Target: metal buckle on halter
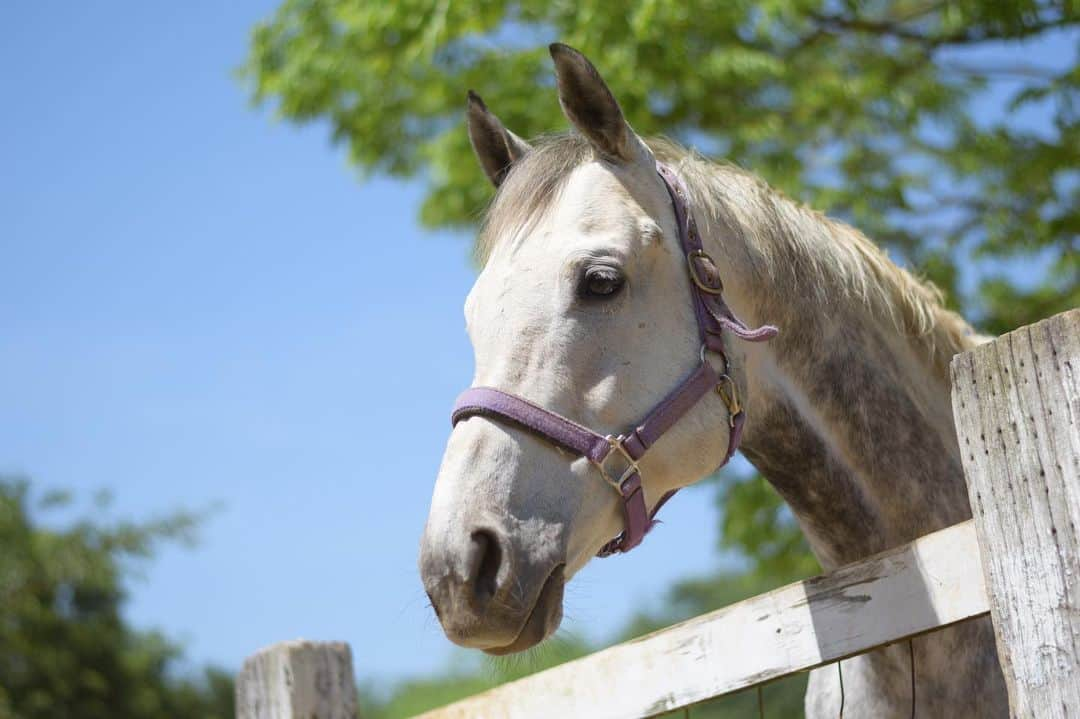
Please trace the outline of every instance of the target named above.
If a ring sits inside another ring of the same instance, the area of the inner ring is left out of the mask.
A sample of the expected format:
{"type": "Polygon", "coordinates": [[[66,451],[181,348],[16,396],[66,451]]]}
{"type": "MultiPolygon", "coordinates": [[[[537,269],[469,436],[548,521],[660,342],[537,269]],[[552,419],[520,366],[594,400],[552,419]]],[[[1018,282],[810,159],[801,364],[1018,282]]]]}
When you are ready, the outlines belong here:
{"type": "Polygon", "coordinates": [[[743,411],[741,405],[738,395],[737,387],[734,381],[728,374],[725,373],[720,375],[715,389],[727,407],[729,412],[729,427],[734,428],[735,417],[743,411]],[[724,388],[725,384],[728,386],[729,390],[725,392],[724,388]]]}
{"type": "Polygon", "coordinates": [[[609,434],[605,438],[609,445],[609,452],[598,462],[593,462],[598,468],[603,479],[617,491],[621,494],[623,485],[629,478],[640,471],[636,461],[627,451],[623,443],[626,439],[625,435],[614,436],[609,434]],[[609,459],[615,455],[621,455],[626,465],[618,479],[614,479],[608,471],[606,466],[609,459]]]}
{"type": "Polygon", "coordinates": [[[696,260],[706,260],[715,270],[715,262],[711,256],[706,253],[703,249],[696,249],[687,254],[687,262],[691,279],[695,286],[703,292],[713,295],[721,295],[724,289],[722,280],[717,271],[716,276],[716,287],[705,283],[701,276],[700,276],[696,260]]]}
{"type": "Polygon", "coordinates": [[[701,362],[706,362],[706,352],[712,352],[719,355],[723,361],[723,369],[719,374],[715,390],[727,407],[729,414],[729,427],[734,428],[735,417],[743,411],[738,394],[737,386],[732,377],[727,373],[729,368],[727,357],[722,353],[710,348],[706,344],[702,344],[700,351],[701,362]],[[724,390],[726,384],[728,389],[724,390]]]}

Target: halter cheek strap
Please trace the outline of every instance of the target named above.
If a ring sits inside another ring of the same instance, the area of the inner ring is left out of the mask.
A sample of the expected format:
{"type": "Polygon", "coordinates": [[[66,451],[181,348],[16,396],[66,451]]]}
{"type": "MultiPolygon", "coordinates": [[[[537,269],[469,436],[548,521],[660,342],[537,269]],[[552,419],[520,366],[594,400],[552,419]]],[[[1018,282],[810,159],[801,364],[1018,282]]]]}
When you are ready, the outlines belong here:
{"type": "Polygon", "coordinates": [[[601,476],[621,496],[624,518],[624,531],[599,550],[598,557],[626,552],[638,545],[655,523],[655,514],[676,490],[664,494],[649,512],[646,505],[638,463],[650,447],[711,390],[715,389],[729,410],[729,440],[726,454],[720,466],[727,463],[738,447],[745,419],[734,382],[728,374],[722,334],[725,330],[743,339],[756,342],[772,339],[778,330],[769,324],[753,330],[735,316],[722,298],[723,285],[714,261],[703,249],[695,220],[689,210],[686,189],[678,175],[665,165],[657,162],[657,170],[671,197],[681,246],[686,257],[694,309],[702,345],[699,366],[647,413],[640,424],[625,435],[603,435],[519,396],[489,387],[469,388],[458,397],[452,413],[453,425],[474,415],[501,420],[532,432],[559,446],[586,458],[596,466],[601,476]],[[720,373],[704,358],[707,350],[720,356],[724,370],[720,373]]]}

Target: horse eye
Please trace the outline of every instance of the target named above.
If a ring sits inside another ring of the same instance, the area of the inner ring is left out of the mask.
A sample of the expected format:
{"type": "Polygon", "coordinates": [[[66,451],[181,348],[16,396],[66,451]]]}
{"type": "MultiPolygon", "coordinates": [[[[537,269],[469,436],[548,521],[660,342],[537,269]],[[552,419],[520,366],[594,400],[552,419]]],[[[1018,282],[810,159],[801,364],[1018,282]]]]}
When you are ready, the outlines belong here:
{"type": "Polygon", "coordinates": [[[612,297],[620,291],[624,284],[624,279],[618,271],[612,268],[590,268],[585,274],[581,288],[580,294],[586,298],[602,299],[612,297]]]}

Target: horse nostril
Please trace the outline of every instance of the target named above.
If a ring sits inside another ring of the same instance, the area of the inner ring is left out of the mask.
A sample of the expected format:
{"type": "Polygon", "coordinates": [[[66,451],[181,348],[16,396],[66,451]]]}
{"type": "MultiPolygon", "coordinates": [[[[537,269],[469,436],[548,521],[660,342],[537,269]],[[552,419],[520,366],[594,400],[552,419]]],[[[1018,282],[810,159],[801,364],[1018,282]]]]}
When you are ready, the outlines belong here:
{"type": "Polygon", "coordinates": [[[502,558],[502,551],[497,538],[491,530],[476,530],[471,536],[473,544],[473,560],[471,564],[474,568],[473,581],[473,588],[475,596],[478,600],[486,601],[493,597],[498,586],[497,577],[502,558]]]}

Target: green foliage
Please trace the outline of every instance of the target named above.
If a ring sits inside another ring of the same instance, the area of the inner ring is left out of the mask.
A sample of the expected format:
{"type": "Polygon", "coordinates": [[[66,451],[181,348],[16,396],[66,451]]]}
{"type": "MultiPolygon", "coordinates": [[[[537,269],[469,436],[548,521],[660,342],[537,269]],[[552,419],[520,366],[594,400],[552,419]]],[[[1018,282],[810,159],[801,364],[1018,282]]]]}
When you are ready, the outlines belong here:
{"type": "Polygon", "coordinates": [[[592,0],[443,2],[439,0],[286,0],[271,19],[256,27],[243,74],[256,101],[273,101],[281,115],[294,121],[326,120],[358,168],[401,176],[426,175],[429,191],[420,216],[430,225],[471,225],[491,192],[471,156],[461,119],[466,88],[476,89],[514,132],[527,137],[565,127],[554,93],[545,42],[556,39],[580,48],[601,68],[636,129],[643,134],[664,133],[750,168],[787,193],[852,222],[945,287],[957,303],[994,330],[1032,321],[1076,303],[1079,272],[1076,259],[1080,218],[1080,69],[1074,64],[1062,71],[1022,65],[999,67],[971,51],[1002,42],[1033,41],[1048,32],[1077,32],[1080,10],[1076,1],[882,0],[862,3],[821,0],[639,0],[622,4],[592,0]],[[1046,116],[1048,129],[1009,123],[1008,113],[977,113],[972,99],[991,86],[1008,91],[1007,110],[1034,109],[1046,116]],[[1000,270],[1001,262],[1032,257],[1049,254],[1051,268],[1022,279],[1000,270]],[[978,285],[968,296],[957,295],[958,263],[978,285]]]}
{"type": "MultiPolygon", "coordinates": [[[[162,542],[191,542],[198,518],[184,512],[141,524],[121,521],[106,524],[94,519],[79,519],[59,529],[42,525],[38,518],[69,507],[70,499],[65,493],[51,493],[35,498],[27,481],[0,476],[0,719],[53,719],[60,716],[87,719],[224,719],[233,715],[232,676],[209,668],[197,680],[176,677],[181,650],[157,632],[138,632],[125,625],[120,611],[126,596],[123,582],[135,568],[131,560],[147,560],[162,542]]],[[[100,513],[108,499],[102,495],[94,509],[100,513]]]]}
{"type": "MultiPolygon", "coordinates": [[[[1074,0],[638,0],[617,3],[589,0],[445,2],[441,0],[286,0],[272,17],[256,27],[242,74],[256,102],[272,103],[282,117],[295,122],[325,121],[361,171],[424,177],[428,191],[419,216],[429,226],[472,226],[491,193],[472,155],[463,123],[465,89],[477,90],[508,127],[524,138],[566,127],[556,99],[546,43],[557,39],[580,49],[598,65],[639,134],[665,134],[707,153],[749,167],[784,192],[855,225],[946,290],[949,301],[988,331],[998,333],[1080,304],[1080,68],[1074,55],[1065,69],[996,63],[985,49],[1038,41],[1054,33],[1080,46],[1080,5],[1074,0]],[[1013,113],[1021,109],[1044,119],[1038,124],[1015,122],[1013,113]],[[997,111],[987,99],[989,90],[1007,99],[997,111]]],[[[634,634],[813,573],[817,567],[780,499],[760,477],[727,477],[717,485],[722,519],[721,545],[746,557],[748,571],[683,582],[672,590],[670,611],[634,621],[634,634]]],[[[407,702],[461,696],[505,677],[471,671],[398,689],[385,716],[399,716],[407,702]]],[[[769,715],[798,716],[797,680],[785,687],[769,715]]],[[[736,704],[737,717],[753,715],[752,704],[736,704]]]]}

